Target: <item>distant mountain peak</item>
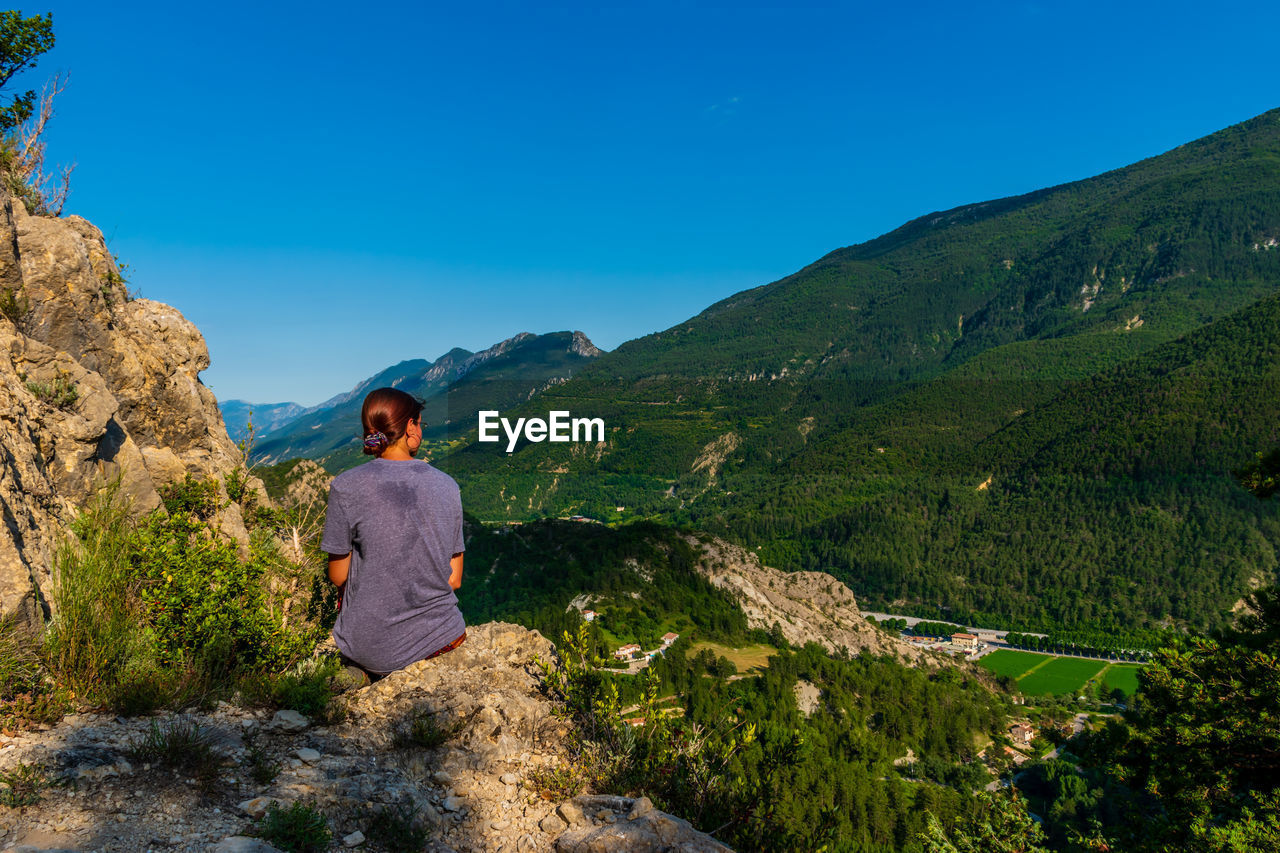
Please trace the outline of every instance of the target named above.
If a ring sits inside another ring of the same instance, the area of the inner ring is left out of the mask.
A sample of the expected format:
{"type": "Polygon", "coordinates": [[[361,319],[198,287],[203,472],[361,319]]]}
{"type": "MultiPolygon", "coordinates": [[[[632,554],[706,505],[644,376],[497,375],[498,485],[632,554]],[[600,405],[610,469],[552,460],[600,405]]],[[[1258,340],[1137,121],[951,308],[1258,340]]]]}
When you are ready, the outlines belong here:
{"type": "Polygon", "coordinates": [[[603,351],[596,347],[583,332],[575,330],[572,334],[572,339],[570,350],[573,353],[584,357],[593,358],[601,356],[603,351]]]}

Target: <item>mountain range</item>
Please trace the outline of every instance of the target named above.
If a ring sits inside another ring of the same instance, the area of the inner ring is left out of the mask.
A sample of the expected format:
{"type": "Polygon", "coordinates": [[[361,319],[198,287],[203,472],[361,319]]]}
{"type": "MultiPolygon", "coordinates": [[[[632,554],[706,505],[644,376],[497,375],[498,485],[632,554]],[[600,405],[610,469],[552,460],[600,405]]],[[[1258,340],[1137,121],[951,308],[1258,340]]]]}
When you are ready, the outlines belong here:
{"type": "Polygon", "coordinates": [[[550,385],[566,380],[601,353],[581,331],[541,334],[521,333],[477,353],[456,347],[434,361],[419,359],[401,361],[314,407],[305,409],[293,403],[253,405],[235,399],[220,405],[233,438],[244,439],[250,412],[255,426],[254,461],[269,464],[300,457],[320,460],[333,469],[347,468],[363,459],[360,447],[360,409],[367,390],[394,386],[423,400],[424,439],[430,447],[447,446],[450,438],[474,428],[479,408],[510,408],[550,385]]]}
{"type": "Polygon", "coordinates": [[[437,462],[461,482],[467,506],[485,519],[578,513],[613,522],[640,516],[693,525],[757,549],[769,565],[831,572],[869,604],[957,618],[1035,625],[1220,624],[1242,593],[1274,575],[1280,521],[1273,507],[1255,505],[1235,484],[1230,472],[1280,441],[1274,410],[1276,293],[1280,278],[1280,111],[1274,111],[1151,159],[1088,180],[921,217],[880,238],[831,253],[788,278],[727,298],[677,326],[624,344],[577,375],[510,413],[511,418],[557,409],[606,420],[608,441],[601,447],[525,443],[508,456],[491,445],[465,442],[437,462]]]}
{"type": "MultiPolygon", "coordinates": [[[[581,514],[612,523],[644,518],[695,527],[752,547],[770,566],[833,573],[869,605],[964,621],[1024,626],[1220,625],[1243,593],[1275,576],[1280,513],[1245,496],[1230,472],[1280,442],[1275,413],[1280,276],[1280,111],[1274,111],[1158,156],[1087,180],[923,216],[877,239],[831,252],[788,278],[730,296],[680,324],[576,364],[571,378],[503,395],[473,378],[453,387],[430,456],[460,482],[468,511],[488,521],[581,514]],[[534,417],[555,409],[605,420],[607,441],[597,444],[522,444],[514,450],[473,440],[477,409],[501,408],[508,417],[534,417]]],[[[353,414],[333,408],[297,418],[258,445],[262,459],[319,458],[334,472],[359,460],[336,451],[354,439],[353,414]]],[[[471,356],[458,350],[435,362],[401,364],[357,387],[403,381],[416,393],[471,356]]]]}

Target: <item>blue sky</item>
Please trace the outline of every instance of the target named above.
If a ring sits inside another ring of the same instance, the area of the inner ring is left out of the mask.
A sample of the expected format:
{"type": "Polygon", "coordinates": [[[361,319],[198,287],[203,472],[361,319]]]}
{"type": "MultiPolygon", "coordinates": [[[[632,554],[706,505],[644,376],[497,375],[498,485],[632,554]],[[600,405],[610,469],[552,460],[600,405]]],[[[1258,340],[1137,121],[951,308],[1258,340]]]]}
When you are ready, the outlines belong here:
{"type": "Polygon", "coordinates": [[[72,75],[48,138],[52,161],[77,163],[68,210],[100,226],[140,295],[176,305],[205,332],[213,363],[202,377],[220,398],[315,403],[402,359],[437,357],[456,345],[477,350],[517,333],[580,329],[604,348],[675,324],[728,295],[787,275],[831,250],[871,238],[923,213],[1081,178],[1134,162],[1280,105],[1268,7],[1218,4],[949,3],[770,6],[747,3],[519,4],[180,4],[56,2],[24,12],[53,12],[57,45],[21,83],[33,86],[59,69],[72,75]]]}

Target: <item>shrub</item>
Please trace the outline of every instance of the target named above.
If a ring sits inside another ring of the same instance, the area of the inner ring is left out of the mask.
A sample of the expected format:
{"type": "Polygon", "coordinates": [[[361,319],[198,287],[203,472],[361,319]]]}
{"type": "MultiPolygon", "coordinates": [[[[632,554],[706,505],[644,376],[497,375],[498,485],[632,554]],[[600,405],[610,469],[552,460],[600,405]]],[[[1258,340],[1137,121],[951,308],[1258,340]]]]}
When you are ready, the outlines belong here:
{"type": "Polygon", "coordinates": [[[50,383],[41,383],[33,381],[26,381],[26,387],[38,400],[56,408],[68,409],[76,403],[79,394],[78,389],[68,378],[60,376],[56,378],[50,383]]]}
{"type": "Polygon", "coordinates": [[[56,722],[63,714],[67,705],[67,699],[63,691],[56,688],[47,676],[38,656],[39,639],[18,625],[16,618],[0,618],[0,728],[16,727],[24,724],[56,722]]]}
{"type": "MultiPolygon", "coordinates": [[[[205,701],[232,688],[248,672],[274,671],[296,659],[316,640],[316,632],[308,623],[289,631],[282,615],[274,613],[267,600],[265,576],[273,564],[271,551],[254,545],[249,560],[240,559],[236,545],[195,514],[208,509],[217,488],[189,479],[169,494],[171,513],[155,512],[139,522],[130,521],[116,486],[106,489],[82,514],[75,527],[78,539],[59,550],[53,595],[57,614],[49,629],[46,649],[51,668],[64,680],[126,714],[205,701]]],[[[325,702],[320,675],[286,683],[282,689],[317,703],[325,702]]]]}
{"type": "Polygon", "coordinates": [[[586,784],[587,778],[580,765],[572,764],[566,764],[553,767],[540,767],[530,770],[526,776],[529,785],[542,799],[557,802],[576,796],[586,784]]]}
{"type": "Polygon", "coordinates": [[[166,767],[191,774],[203,780],[215,777],[222,760],[215,750],[211,732],[192,720],[174,716],[163,722],[153,721],[147,733],[128,750],[127,755],[132,760],[166,767]]]}
{"type": "Polygon", "coordinates": [[[14,288],[5,288],[0,291],[0,313],[17,327],[21,327],[30,309],[28,301],[24,298],[14,288]]]}
{"type": "Polygon", "coordinates": [[[150,642],[145,630],[145,609],[137,595],[137,583],[131,578],[130,555],[134,542],[125,504],[118,498],[118,481],[94,498],[72,525],[76,539],[64,543],[56,553],[52,597],[55,613],[46,637],[45,656],[54,672],[78,691],[94,692],[120,684],[127,670],[145,669],[150,660],[150,642]]]}
{"type": "Polygon", "coordinates": [[[377,811],[368,813],[365,818],[365,834],[371,848],[400,853],[404,851],[422,850],[430,838],[430,831],[421,824],[417,817],[417,810],[407,805],[402,805],[394,808],[384,806],[377,811]]]}
{"type": "Polygon", "coordinates": [[[397,738],[397,745],[401,747],[419,747],[427,749],[436,749],[458,734],[462,728],[461,720],[443,724],[437,721],[435,715],[429,711],[422,711],[412,716],[408,729],[397,738]]]}
{"type": "Polygon", "coordinates": [[[332,840],[332,835],[324,815],[310,803],[299,801],[284,809],[272,803],[257,829],[260,837],[276,847],[289,853],[319,853],[327,849],[332,840]]]}
{"type": "Polygon", "coordinates": [[[279,762],[273,760],[267,750],[249,737],[246,741],[246,750],[243,764],[248,768],[251,778],[260,785],[267,785],[274,781],[282,766],[279,762]]]}
{"type": "Polygon", "coordinates": [[[292,669],[282,674],[249,677],[242,684],[242,690],[250,701],[271,705],[275,707],[296,710],[311,718],[326,719],[332,711],[332,700],[334,696],[333,679],[341,670],[342,666],[337,656],[329,655],[321,658],[304,660],[292,669]]]}
{"type": "Polygon", "coordinates": [[[211,519],[221,507],[217,480],[211,479],[197,480],[188,472],[182,481],[168,485],[159,491],[166,510],[170,513],[183,513],[203,521],[211,519]]]}
{"type": "Polygon", "coordinates": [[[15,618],[0,618],[0,701],[10,700],[19,694],[39,690],[44,683],[39,658],[36,652],[38,641],[19,627],[15,618]]]}
{"type": "Polygon", "coordinates": [[[19,807],[36,804],[41,800],[43,791],[56,784],[50,780],[43,767],[32,764],[20,763],[8,771],[0,771],[0,805],[11,807],[19,807]]]}

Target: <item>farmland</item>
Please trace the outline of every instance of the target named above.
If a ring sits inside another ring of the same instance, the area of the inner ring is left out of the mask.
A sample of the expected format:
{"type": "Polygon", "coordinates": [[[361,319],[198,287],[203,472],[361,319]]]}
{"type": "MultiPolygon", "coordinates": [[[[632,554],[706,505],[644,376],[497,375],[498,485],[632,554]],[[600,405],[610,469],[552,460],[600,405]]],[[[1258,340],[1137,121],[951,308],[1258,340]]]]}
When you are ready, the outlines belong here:
{"type": "Polygon", "coordinates": [[[1051,695],[1077,693],[1088,683],[1100,677],[1104,686],[1109,690],[1118,688],[1130,695],[1137,689],[1137,666],[1130,664],[1110,664],[1105,661],[1001,649],[981,658],[978,664],[998,676],[1007,676],[1014,679],[1022,692],[1031,695],[1051,695]]]}

